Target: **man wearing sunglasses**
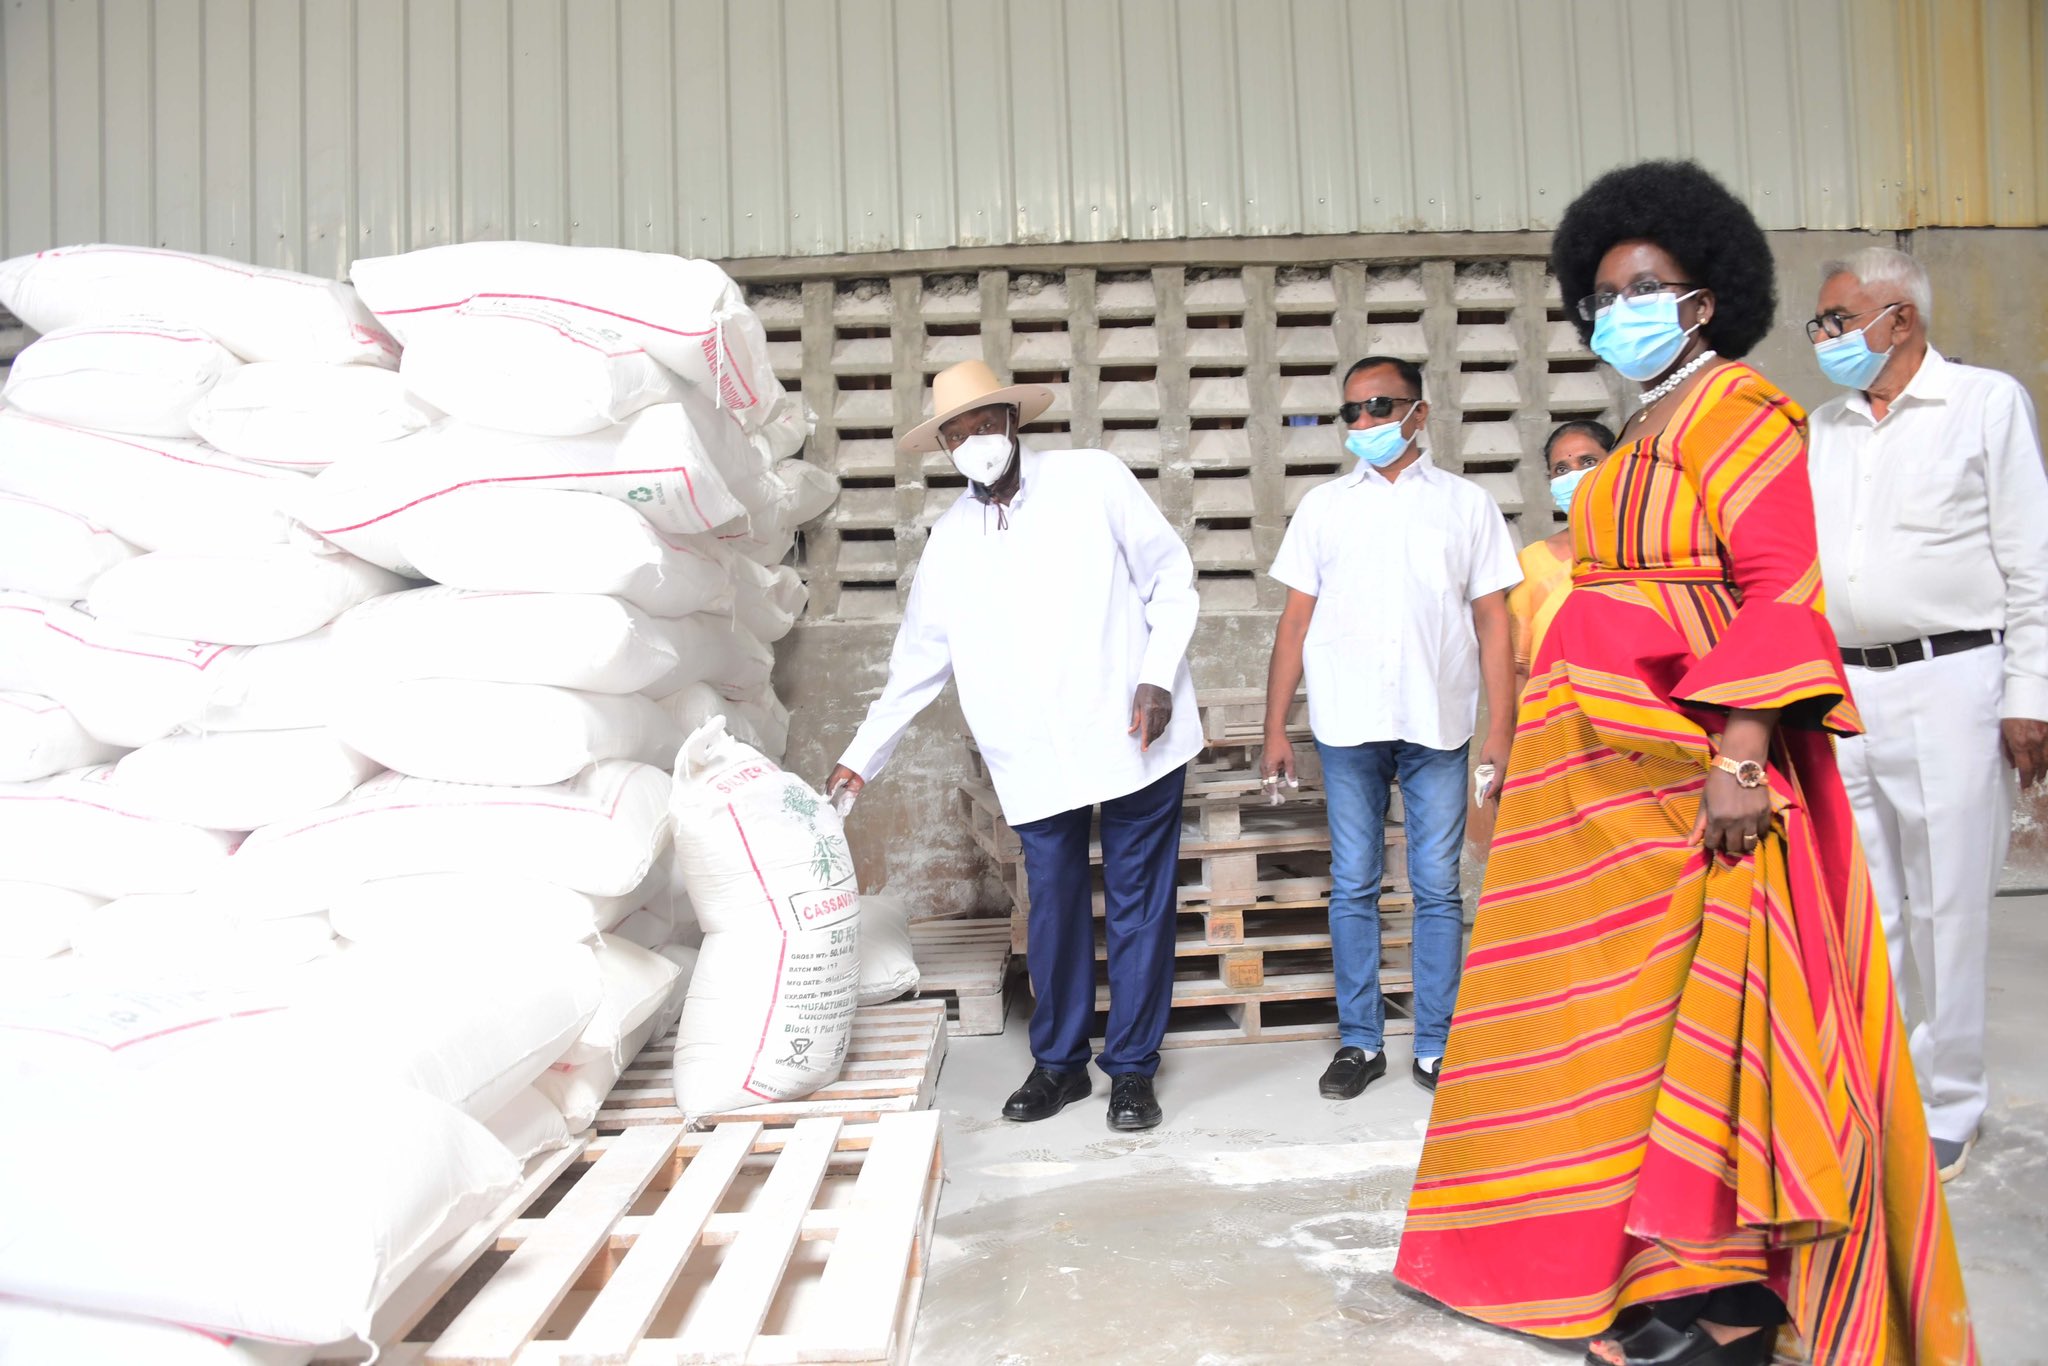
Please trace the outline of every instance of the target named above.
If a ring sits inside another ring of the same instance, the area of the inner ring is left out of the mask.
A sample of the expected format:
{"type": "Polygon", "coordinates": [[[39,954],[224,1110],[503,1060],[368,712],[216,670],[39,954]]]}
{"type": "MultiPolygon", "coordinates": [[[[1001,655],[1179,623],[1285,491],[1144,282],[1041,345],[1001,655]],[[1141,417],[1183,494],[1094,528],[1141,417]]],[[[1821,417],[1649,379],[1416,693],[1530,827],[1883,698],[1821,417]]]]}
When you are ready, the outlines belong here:
{"type": "Polygon", "coordinates": [[[1324,1098],[1350,1099],[1385,1072],[1379,905],[1384,871],[1384,825],[1394,782],[1402,792],[1409,878],[1413,892],[1414,1079],[1434,1091],[1460,977],[1464,936],[1459,866],[1466,821],[1468,760],[1482,680],[1491,716],[1478,761],[1503,773],[1513,733],[1515,678],[1505,593],[1523,577],[1507,527],[1491,497],[1476,484],[1437,468],[1417,443],[1429,415],[1418,366],[1375,355],[1356,362],[1344,378],[1338,433],[1356,468],[1309,491],[1294,515],[1270,574],[1289,589],[1270,661],[1262,770],[1267,778],[1292,779],[1296,760],[1285,730],[1289,704],[1306,672],[1311,725],[1327,797],[1333,864],[1329,912],[1341,1043],[1318,1085],[1324,1098]]]}
{"type": "Polygon", "coordinates": [[[1924,267],[1906,253],[1874,246],[1827,265],[1809,333],[1821,370],[1845,391],[1813,414],[1808,458],[1827,608],[1866,733],[1839,742],[1842,778],[1856,816],[1907,1021],[1938,1168],[1944,1181],[1963,1170],[1989,1095],[1984,1058],[1989,920],[2010,833],[2014,774],[2028,787],[2048,772],[2048,490],[2030,396],[2012,376],[1947,360],[1928,343],[1932,291],[1924,267]]]}

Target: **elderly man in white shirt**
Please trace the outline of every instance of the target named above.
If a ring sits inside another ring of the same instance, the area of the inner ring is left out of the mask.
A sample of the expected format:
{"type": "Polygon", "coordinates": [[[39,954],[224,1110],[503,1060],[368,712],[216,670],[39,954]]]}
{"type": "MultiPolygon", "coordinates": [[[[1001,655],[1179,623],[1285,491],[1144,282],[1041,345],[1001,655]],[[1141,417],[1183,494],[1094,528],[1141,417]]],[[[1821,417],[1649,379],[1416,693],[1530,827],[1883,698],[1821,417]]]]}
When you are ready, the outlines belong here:
{"type": "Polygon", "coordinates": [[[1408,870],[1413,897],[1414,1079],[1434,1091],[1461,974],[1464,937],[1459,865],[1467,814],[1467,761],[1483,681],[1490,714],[1477,777],[1505,768],[1515,724],[1515,675],[1505,594],[1523,578],[1505,521],[1490,496],[1473,482],[1438,469],[1417,444],[1428,415],[1419,368],[1401,359],[1368,356],[1350,367],[1343,385],[1344,444],[1360,468],[1309,491],[1291,521],[1270,573],[1289,589],[1270,660],[1262,767],[1268,777],[1292,778],[1295,759],[1285,729],[1288,706],[1306,671],[1311,728],[1321,763],[1332,842],[1331,932],[1341,1044],[1318,1084],[1324,1098],[1350,1099],[1386,1072],[1379,913],[1386,811],[1396,779],[1402,794],[1408,870]]]}
{"type": "Polygon", "coordinates": [[[1091,827],[1099,805],[1110,1001],[1102,1069],[1113,1080],[1107,1121],[1114,1130],[1150,1129],[1163,1119],[1153,1085],[1171,1000],[1176,925],[1176,880],[1186,766],[1204,745],[1186,655],[1199,608],[1190,553],[1123,462],[1102,449],[1036,451],[1016,434],[1051,403],[1051,391],[1036,385],[1004,386],[977,360],[951,367],[934,378],[935,416],[902,438],[908,451],[944,448],[971,484],[933,527],[913,581],[884,689],[828,780],[828,790],[858,789],[878,774],[914,717],[952,680],[1009,822],[1022,842],[1030,895],[1027,962],[1036,1002],[1029,1027],[1035,1067],[1003,1109],[1012,1121],[1045,1119],[1091,1091],[1088,1065],[1096,996],[1091,827]]]}
{"type": "Polygon", "coordinates": [[[1810,423],[1809,462],[1827,607],[1867,734],[1839,742],[1842,776],[1857,819],[1900,988],[1942,1180],[1962,1171],[1989,1096],[1984,1054],[1989,914],[2010,832],[2015,777],[2030,786],[2048,770],[2048,487],[2030,397],[2010,375],[1949,361],[1928,343],[1932,293],[1924,267],[1905,253],[1875,246],[1824,267],[1816,317],[1807,325],[1823,372],[1848,391],[1817,409],[1810,423]],[[1919,988],[1917,1003],[1907,985],[1909,964],[1919,988]]]}

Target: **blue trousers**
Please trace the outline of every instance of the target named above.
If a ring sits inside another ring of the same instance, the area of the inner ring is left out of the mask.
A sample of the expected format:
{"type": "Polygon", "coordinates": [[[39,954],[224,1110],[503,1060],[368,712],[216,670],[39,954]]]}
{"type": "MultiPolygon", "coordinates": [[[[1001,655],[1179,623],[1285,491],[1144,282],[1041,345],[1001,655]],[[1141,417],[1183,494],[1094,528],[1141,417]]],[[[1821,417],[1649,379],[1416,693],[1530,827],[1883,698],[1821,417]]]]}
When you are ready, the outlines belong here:
{"type": "MultiPolygon", "coordinates": [[[[1176,924],[1176,881],[1186,769],[1185,765],[1139,791],[1102,803],[1100,827],[1106,891],[1105,918],[1110,997],[1105,1046],[1098,1063],[1106,1074],[1155,1075],[1171,1002],[1176,924]]],[[[1091,808],[1083,807],[1013,827],[1022,843],[1030,896],[1027,965],[1035,999],[1029,1030],[1033,1056],[1038,1065],[1067,1072],[1086,1069],[1095,1014],[1095,944],[1090,849],[1091,808]]]]}
{"type": "Polygon", "coordinates": [[[1331,747],[1319,742],[1332,844],[1331,932],[1341,1043],[1374,1052],[1383,1046],[1385,1008],[1379,978],[1381,951],[1379,905],[1384,872],[1384,836],[1391,781],[1398,780],[1403,799],[1408,868],[1414,903],[1412,954],[1415,1007],[1415,1057],[1442,1057],[1461,975],[1463,939],[1460,857],[1466,824],[1467,744],[1448,751],[1400,741],[1331,747]]]}

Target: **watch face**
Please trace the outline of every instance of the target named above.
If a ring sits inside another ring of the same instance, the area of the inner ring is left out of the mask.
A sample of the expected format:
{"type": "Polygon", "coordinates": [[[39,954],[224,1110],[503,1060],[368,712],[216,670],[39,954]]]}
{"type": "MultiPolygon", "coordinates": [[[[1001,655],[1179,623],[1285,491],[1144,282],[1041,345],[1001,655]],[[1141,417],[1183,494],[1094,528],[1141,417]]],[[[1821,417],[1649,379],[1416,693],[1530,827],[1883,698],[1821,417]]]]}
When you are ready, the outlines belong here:
{"type": "Polygon", "coordinates": [[[1764,781],[1764,769],[1762,764],[1756,761],[1744,761],[1739,764],[1737,775],[1738,782],[1745,787],[1761,787],[1764,781]]]}

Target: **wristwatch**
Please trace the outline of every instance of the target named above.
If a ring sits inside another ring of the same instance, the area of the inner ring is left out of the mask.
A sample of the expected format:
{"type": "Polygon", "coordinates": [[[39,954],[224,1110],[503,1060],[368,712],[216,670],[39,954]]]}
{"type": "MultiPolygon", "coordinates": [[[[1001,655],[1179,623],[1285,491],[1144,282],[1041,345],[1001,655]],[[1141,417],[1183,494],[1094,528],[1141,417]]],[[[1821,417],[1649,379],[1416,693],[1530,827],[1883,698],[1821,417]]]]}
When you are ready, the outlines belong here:
{"type": "Polygon", "coordinates": [[[1765,783],[1765,768],[1759,761],[1737,761],[1723,754],[1716,754],[1711,761],[1711,766],[1734,775],[1741,787],[1748,789],[1761,788],[1765,783]]]}

